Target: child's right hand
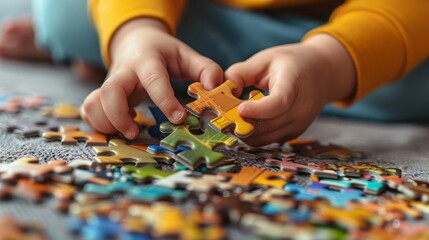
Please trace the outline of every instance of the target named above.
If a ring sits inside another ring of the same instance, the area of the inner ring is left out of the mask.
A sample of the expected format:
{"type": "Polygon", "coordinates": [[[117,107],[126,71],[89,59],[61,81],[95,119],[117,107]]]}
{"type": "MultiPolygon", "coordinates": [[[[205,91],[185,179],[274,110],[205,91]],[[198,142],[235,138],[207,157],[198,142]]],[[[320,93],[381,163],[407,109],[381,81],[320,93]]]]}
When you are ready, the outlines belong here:
{"type": "Polygon", "coordinates": [[[170,78],[201,81],[206,90],[210,90],[223,82],[223,72],[220,66],[208,58],[204,57],[170,34],[164,23],[158,20],[149,18],[139,18],[124,24],[115,34],[110,45],[112,62],[107,79],[101,87],[93,91],[85,100],[81,109],[82,118],[93,127],[99,131],[107,134],[121,132],[127,139],[133,139],[138,136],[139,128],[133,120],[134,113],[133,108],[148,97],[156,104],[172,123],[177,124],[182,122],[186,115],[185,110],[176,98],[170,82],[170,78]]]}

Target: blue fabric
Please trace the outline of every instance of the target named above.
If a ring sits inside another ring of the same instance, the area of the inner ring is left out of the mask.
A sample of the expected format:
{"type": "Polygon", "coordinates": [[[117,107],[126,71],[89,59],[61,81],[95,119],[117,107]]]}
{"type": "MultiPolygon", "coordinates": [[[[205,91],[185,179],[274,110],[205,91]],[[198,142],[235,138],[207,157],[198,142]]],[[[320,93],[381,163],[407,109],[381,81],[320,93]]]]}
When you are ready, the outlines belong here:
{"type": "MultiPolygon", "coordinates": [[[[217,62],[225,69],[235,62],[242,61],[263,49],[282,44],[299,42],[306,32],[322,24],[322,21],[307,18],[289,13],[270,15],[263,12],[241,10],[204,0],[191,0],[178,27],[178,38],[182,40],[197,51],[217,62]]],[[[90,22],[87,12],[87,0],[60,1],[56,0],[34,0],[34,12],[38,42],[43,46],[51,51],[55,59],[65,61],[77,58],[102,65],[96,32],[90,22]]],[[[401,81],[381,88],[363,99],[349,108],[341,109],[329,104],[322,113],[348,117],[387,121],[429,120],[429,111],[425,110],[429,107],[428,92],[429,88],[429,60],[401,81]]],[[[187,87],[183,85],[175,87],[182,91],[187,87]]]]}
{"type": "Polygon", "coordinates": [[[60,62],[67,62],[73,59],[81,59],[91,63],[103,66],[99,46],[97,33],[91,23],[87,9],[87,0],[70,0],[66,1],[52,0],[33,0],[32,4],[34,23],[36,35],[36,42],[40,47],[50,51],[55,61],[60,62]]]}

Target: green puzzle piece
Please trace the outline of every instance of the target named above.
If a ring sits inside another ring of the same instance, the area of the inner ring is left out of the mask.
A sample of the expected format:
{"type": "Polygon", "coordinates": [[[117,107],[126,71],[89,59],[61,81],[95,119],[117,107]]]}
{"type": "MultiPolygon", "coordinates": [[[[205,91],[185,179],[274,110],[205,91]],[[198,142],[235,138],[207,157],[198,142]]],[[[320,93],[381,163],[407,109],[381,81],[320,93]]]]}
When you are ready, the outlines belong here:
{"type": "Polygon", "coordinates": [[[161,146],[174,150],[181,145],[183,145],[191,148],[191,150],[186,150],[177,154],[177,161],[191,169],[194,169],[205,161],[207,166],[210,168],[216,167],[223,158],[223,154],[212,150],[213,147],[219,144],[223,144],[232,147],[237,141],[237,139],[216,131],[207,127],[203,135],[194,135],[188,130],[194,129],[199,127],[199,120],[193,116],[188,116],[184,124],[176,126],[168,122],[163,122],[160,126],[160,131],[164,133],[172,133],[159,142],[161,146]]]}
{"type": "Polygon", "coordinates": [[[131,173],[131,176],[136,179],[142,181],[144,181],[148,179],[159,179],[167,177],[179,171],[180,170],[171,171],[167,172],[160,169],[154,164],[149,164],[143,167],[137,167],[129,165],[124,166],[121,168],[121,172],[126,173],[131,173]]]}

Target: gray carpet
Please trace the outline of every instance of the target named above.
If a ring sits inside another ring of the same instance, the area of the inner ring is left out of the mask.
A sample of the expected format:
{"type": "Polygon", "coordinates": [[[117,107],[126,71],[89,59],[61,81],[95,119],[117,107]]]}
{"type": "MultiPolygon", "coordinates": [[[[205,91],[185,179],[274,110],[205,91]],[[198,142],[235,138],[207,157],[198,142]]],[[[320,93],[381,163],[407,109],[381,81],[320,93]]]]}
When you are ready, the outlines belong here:
{"type": "MultiPolygon", "coordinates": [[[[324,117],[317,120],[301,137],[318,139],[324,143],[332,142],[365,152],[369,158],[365,161],[375,162],[383,167],[396,167],[402,169],[404,176],[421,180],[429,180],[429,126],[423,124],[381,123],[342,119],[331,117],[324,117]]],[[[33,91],[48,96],[52,104],[59,101],[80,104],[88,93],[95,88],[96,84],[86,82],[77,78],[65,67],[40,64],[13,62],[0,60],[0,86],[19,91],[33,91]]],[[[8,162],[23,156],[32,156],[37,157],[44,161],[52,159],[90,159],[93,155],[92,151],[81,144],[77,146],[62,146],[58,143],[45,143],[41,138],[23,139],[11,134],[0,132],[0,161],[8,162]]],[[[65,233],[65,217],[55,211],[46,203],[40,205],[30,204],[25,201],[17,200],[0,203],[0,216],[6,213],[11,214],[20,220],[37,222],[44,225],[52,239],[73,239],[65,233]]],[[[14,1],[0,0],[0,17],[13,12],[25,12],[29,9],[28,1],[14,1]]],[[[0,113],[0,124],[7,124],[11,118],[18,117],[14,114],[0,113]]],[[[29,111],[18,116],[22,117],[38,116],[37,112],[29,111]]]]}

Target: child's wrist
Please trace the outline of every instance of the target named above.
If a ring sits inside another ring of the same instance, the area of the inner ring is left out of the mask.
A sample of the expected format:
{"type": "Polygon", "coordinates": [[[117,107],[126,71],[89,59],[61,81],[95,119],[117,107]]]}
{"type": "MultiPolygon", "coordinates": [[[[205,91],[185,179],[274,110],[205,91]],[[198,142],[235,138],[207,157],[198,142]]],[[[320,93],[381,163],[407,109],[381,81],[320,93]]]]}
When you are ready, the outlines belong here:
{"type": "Polygon", "coordinates": [[[302,43],[313,48],[315,54],[320,58],[320,63],[323,64],[326,71],[326,75],[325,77],[328,94],[328,101],[347,101],[352,99],[355,94],[356,86],[356,73],[353,61],[347,50],[338,40],[331,36],[326,34],[317,34],[302,43]]]}

